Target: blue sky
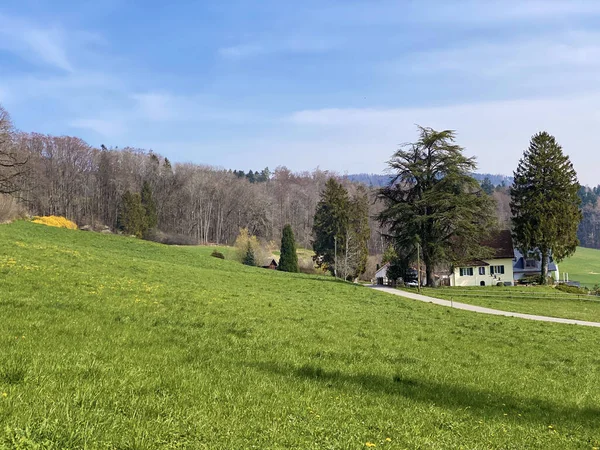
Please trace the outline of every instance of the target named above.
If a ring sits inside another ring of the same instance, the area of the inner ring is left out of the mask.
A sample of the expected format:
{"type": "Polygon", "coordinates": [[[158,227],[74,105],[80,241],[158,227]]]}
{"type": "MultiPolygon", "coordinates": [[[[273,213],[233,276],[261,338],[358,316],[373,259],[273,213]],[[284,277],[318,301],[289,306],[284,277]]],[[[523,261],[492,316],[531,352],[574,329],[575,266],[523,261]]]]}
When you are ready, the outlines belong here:
{"type": "Polygon", "coordinates": [[[599,184],[600,151],[596,149],[595,131],[600,124],[600,25],[600,1],[426,1],[341,0],[337,1],[129,1],[3,0],[0,6],[0,102],[10,112],[17,127],[25,131],[80,136],[93,145],[148,148],[179,162],[189,161],[231,168],[255,169],[285,165],[293,170],[328,169],[340,172],[382,172],[398,144],[415,139],[415,124],[458,130],[458,142],[479,160],[480,171],[511,174],[532,134],[543,129],[555,135],[573,161],[583,183],[599,184]]]}

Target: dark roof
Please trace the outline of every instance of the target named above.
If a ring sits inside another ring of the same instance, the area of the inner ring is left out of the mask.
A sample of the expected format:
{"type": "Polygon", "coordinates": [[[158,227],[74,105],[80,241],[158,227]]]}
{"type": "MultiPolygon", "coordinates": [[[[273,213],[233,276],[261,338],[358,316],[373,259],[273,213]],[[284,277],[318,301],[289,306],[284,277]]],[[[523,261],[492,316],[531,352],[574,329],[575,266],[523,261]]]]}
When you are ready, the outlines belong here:
{"type": "Polygon", "coordinates": [[[482,260],[477,259],[468,262],[465,267],[472,267],[470,266],[476,267],[489,266],[490,264],[482,260]]]}
{"type": "MultiPolygon", "coordinates": [[[[516,261],[514,264],[514,271],[517,273],[541,273],[541,257],[539,254],[533,255],[527,258],[535,260],[535,267],[526,267],[525,259],[524,255],[516,248],[514,250],[514,257],[516,261]]],[[[548,264],[548,271],[553,272],[559,270],[556,264],[551,257],[548,264]]]]}
{"type": "Polygon", "coordinates": [[[495,232],[487,239],[482,242],[482,245],[489,247],[495,250],[494,258],[514,258],[514,251],[512,237],[510,230],[500,230],[502,231],[495,232]]]}

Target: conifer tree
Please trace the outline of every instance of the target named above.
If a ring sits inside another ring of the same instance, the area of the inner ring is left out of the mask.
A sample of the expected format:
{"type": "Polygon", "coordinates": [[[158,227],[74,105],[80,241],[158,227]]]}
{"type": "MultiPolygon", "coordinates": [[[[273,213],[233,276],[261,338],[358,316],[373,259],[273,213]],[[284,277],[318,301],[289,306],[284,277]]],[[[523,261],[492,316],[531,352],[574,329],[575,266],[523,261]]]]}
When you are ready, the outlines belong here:
{"type": "Polygon", "coordinates": [[[297,256],[295,240],[291,225],[288,224],[283,228],[280,251],[280,259],[278,269],[282,271],[291,272],[299,272],[298,263],[298,256],[297,256]]]}
{"type": "Polygon", "coordinates": [[[349,199],[347,190],[338,182],[334,178],[330,178],[326,183],[325,187],[318,202],[314,219],[313,230],[314,237],[313,248],[315,252],[317,261],[337,276],[337,270],[336,265],[337,259],[344,247],[349,217],[348,216],[349,199]],[[339,252],[336,254],[336,247],[339,252]]]}
{"type": "Polygon", "coordinates": [[[157,211],[156,204],[153,198],[152,191],[150,185],[147,181],[144,181],[142,188],[141,195],[141,203],[144,208],[145,212],[145,224],[146,230],[155,228],[157,225],[157,211]]]}
{"type": "Polygon", "coordinates": [[[567,155],[563,154],[562,149],[553,136],[546,132],[540,132],[533,136],[514,174],[514,183],[510,190],[513,231],[513,237],[516,245],[525,256],[535,251],[541,259],[541,283],[547,284],[549,257],[558,262],[574,253],[579,242],[577,238],[577,229],[582,217],[579,207],[580,203],[578,192],[580,187],[575,170],[567,155]]]}
{"type": "Polygon", "coordinates": [[[246,252],[243,258],[242,263],[245,265],[251,266],[255,266],[256,264],[254,250],[250,241],[248,241],[246,252]]]}
{"type": "Polygon", "coordinates": [[[494,186],[491,181],[488,177],[485,177],[481,184],[482,189],[486,194],[491,195],[493,194],[494,190],[494,186]]]}
{"type": "Polygon", "coordinates": [[[146,220],[144,207],[142,206],[140,193],[132,193],[126,190],[122,197],[121,208],[118,220],[118,228],[130,235],[133,235],[137,237],[142,237],[146,230],[146,220]]]}
{"type": "Polygon", "coordinates": [[[482,193],[480,184],[470,175],[476,168],[475,160],[464,155],[463,148],[455,143],[455,132],[450,130],[437,131],[419,126],[419,138],[417,142],[405,145],[395,153],[388,164],[394,175],[388,185],[380,190],[379,195],[386,207],[378,216],[381,225],[389,230],[387,235],[401,259],[408,262],[416,261],[417,252],[420,247],[428,285],[434,286],[434,269],[436,265],[444,263],[452,265],[465,261],[483,257],[488,250],[481,247],[480,242],[495,224],[492,198],[482,193]]]}
{"type": "Polygon", "coordinates": [[[359,185],[349,204],[349,212],[348,227],[345,240],[345,252],[344,257],[345,277],[350,276],[353,280],[365,272],[368,258],[368,241],[370,237],[369,216],[369,203],[367,191],[362,185],[359,185]]]}

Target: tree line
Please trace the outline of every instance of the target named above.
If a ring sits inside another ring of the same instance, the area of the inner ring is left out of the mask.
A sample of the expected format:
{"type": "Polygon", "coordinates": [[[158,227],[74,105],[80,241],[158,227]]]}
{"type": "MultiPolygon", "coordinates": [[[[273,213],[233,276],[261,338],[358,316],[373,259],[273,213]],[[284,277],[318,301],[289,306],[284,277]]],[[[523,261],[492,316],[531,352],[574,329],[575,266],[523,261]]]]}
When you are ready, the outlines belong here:
{"type": "MultiPolygon", "coordinates": [[[[20,132],[14,129],[8,113],[0,107],[0,193],[13,193],[32,215],[53,215],[67,217],[80,225],[89,225],[93,228],[108,227],[112,230],[122,229],[134,235],[141,235],[154,228],[170,235],[187,238],[186,242],[233,244],[242,227],[264,241],[279,241],[285,224],[292,226],[298,247],[308,248],[312,246],[314,217],[321,192],[329,178],[336,177],[351,192],[357,189],[357,185],[333,173],[317,169],[311,172],[295,173],[284,167],[277,167],[273,172],[266,168],[260,171],[227,170],[200,164],[174,163],[154,152],[135,148],[94,148],[80,138],[20,132]],[[147,217],[148,200],[151,204],[152,213],[147,217]]],[[[382,245],[374,228],[367,243],[373,253],[382,245]]],[[[368,208],[378,207],[368,200],[368,208]]]]}

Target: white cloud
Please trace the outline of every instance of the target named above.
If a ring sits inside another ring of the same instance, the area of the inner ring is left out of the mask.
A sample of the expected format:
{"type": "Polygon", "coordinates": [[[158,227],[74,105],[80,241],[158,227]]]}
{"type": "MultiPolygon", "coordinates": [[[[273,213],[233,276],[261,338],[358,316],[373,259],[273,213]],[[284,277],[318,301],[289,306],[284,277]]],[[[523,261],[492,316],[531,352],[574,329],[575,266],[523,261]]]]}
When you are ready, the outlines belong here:
{"type": "Polygon", "coordinates": [[[509,75],[525,75],[531,79],[533,74],[527,71],[545,72],[550,70],[564,72],[591,70],[596,71],[600,68],[600,33],[564,32],[518,40],[512,39],[499,43],[477,43],[463,47],[407,55],[401,61],[386,65],[386,68],[394,67],[398,70],[422,73],[433,73],[443,71],[462,73],[487,77],[501,77],[509,75]]]}
{"type": "Polygon", "coordinates": [[[73,66],[67,54],[67,40],[64,32],[62,28],[54,26],[44,26],[27,21],[17,17],[11,17],[4,15],[0,15],[0,48],[14,53],[32,62],[37,63],[41,62],[59,69],[70,72],[73,71],[73,66]]]}
{"type": "Polygon", "coordinates": [[[536,132],[545,130],[556,136],[566,153],[570,155],[582,181],[588,183],[597,183],[596,169],[600,163],[600,153],[590,146],[590,142],[594,142],[593,132],[600,127],[600,114],[597,110],[600,92],[585,97],[536,99],[472,104],[427,108],[359,109],[327,109],[298,111],[288,117],[287,121],[308,136],[320,135],[318,142],[312,138],[305,143],[306,148],[315,153],[344,155],[346,161],[355,161],[354,167],[347,166],[348,170],[356,170],[362,158],[364,171],[379,172],[400,143],[413,140],[416,135],[415,124],[441,129],[455,129],[458,133],[458,143],[466,147],[468,154],[477,156],[481,171],[496,173],[510,174],[515,168],[532,135],[536,132]]]}
{"type": "Polygon", "coordinates": [[[329,37],[325,37],[321,38],[313,36],[295,36],[284,36],[272,37],[265,41],[246,43],[218,49],[219,55],[224,58],[235,60],[265,55],[290,53],[294,54],[311,53],[324,53],[335,49],[340,46],[340,40],[329,37]]]}
{"type": "Polygon", "coordinates": [[[131,97],[137,102],[137,111],[141,116],[153,121],[164,121],[174,119],[179,113],[177,105],[177,99],[170,95],[166,94],[149,92],[151,93],[135,94],[131,97]]]}
{"type": "Polygon", "coordinates": [[[76,119],[69,122],[69,126],[75,128],[89,130],[103,137],[117,137],[123,135],[126,129],[125,125],[122,120],[118,118],[112,119],[76,119]]]}

